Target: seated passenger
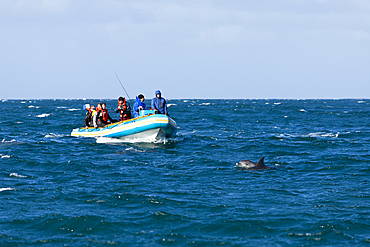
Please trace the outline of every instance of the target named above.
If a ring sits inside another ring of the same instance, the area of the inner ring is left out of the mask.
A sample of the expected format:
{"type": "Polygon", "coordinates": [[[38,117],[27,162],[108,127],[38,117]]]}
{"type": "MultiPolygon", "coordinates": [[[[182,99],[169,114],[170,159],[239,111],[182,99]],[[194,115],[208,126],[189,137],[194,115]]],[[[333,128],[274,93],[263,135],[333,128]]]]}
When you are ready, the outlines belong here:
{"type": "Polygon", "coordinates": [[[110,116],[107,109],[106,108],[106,103],[103,102],[102,105],[101,116],[99,116],[102,123],[103,124],[105,125],[116,122],[110,117],[110,116]]]}
{"type": "Polygon", "coordinates": [[[116,112],[117,114],[119,111],[120,115],[120,121],[123,121],[131,118],[131,111],[130,104],[127,102],[126,101],[124,97],[119,97],[118,102],[118,106],[116,112]]]}
{"type": "Polygon", "coordinates": [[[88,108],[87,106],[86,109],[87,110],[86,115],[84,121],[85,127],[87,128],[93,126],[93,122],[92,119],[96,112],[95,109],[94,105],[92,105],[88,108]]]}
{"type": "Polygon", "coordinates": [[[103,118],[102,104],[100,103],[98,103],[96,108],[96,112],[93,117],[93,123],[94,127],[103,127],[104,125],[102,120],[103,118]]]}
{"type": "Polygon", "coordinates": [[[102,104],[100,103],[98,103],[96,109],[97,113],[98,112],[102,110],[102,104]]]}
{"type": "Polygon", "coordinates": [[[134,104],[134,118],[140,117],[139,116],[140,110],[146,110],[146,106],[144,102],[145,99],[143,95],[141,94],[136,97],[136,100],[134,104]]]}
{"type": "Polygon", "coordinates": [[[164,114],[168,116],[167,106],[166,101],[165,99],[161,97],[161,93],[158,89],[155,93],[156,97],[152,99],[151,104],[151,108],[156,111],[160,114],[164,114]]]}

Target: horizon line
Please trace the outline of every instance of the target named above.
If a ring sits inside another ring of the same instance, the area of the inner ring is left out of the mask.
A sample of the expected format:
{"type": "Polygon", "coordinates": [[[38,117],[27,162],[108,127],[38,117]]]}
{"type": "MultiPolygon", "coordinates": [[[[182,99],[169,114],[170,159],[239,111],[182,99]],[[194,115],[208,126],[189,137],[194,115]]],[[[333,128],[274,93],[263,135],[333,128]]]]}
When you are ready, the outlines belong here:
{"type": "MultiPolygon", "coordinates": [[[[370,98],[365,98],[347,97],[349,98],[344,97],[342,98],[164,98],[167,100],[343,100],[347,99],[356,100],[369,100],[370,98]]],[[[117,100],[114,98],[0,98],[0,101],[9,100],[117,100]]],[[[148,100],[152,98],[144,98],[148,100]]]]}

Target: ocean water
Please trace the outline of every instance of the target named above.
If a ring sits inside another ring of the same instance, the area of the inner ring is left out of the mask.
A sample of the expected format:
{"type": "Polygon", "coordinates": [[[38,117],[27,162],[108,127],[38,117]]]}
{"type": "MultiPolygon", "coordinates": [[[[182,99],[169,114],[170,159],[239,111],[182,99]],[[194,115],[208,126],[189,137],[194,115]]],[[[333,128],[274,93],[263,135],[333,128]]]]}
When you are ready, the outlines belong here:
{"type": "MultiPolygon", "coordinates": [[[[341,100],[168,100],[170,116],[178,123],[178,133],[174,138],[158,143],[124,143],[101,139],[70,137],[72,129],[83,125],[84,112],[81,107],[85,103],[96,103],[102,100],[0,100],[0,109],[3,114],[0,123],[0,246],[196,246],[226,245],[231,246],[368,246],[370,242],[370,128],[370,100],[345,99],[341,100]],[[265,156],[265,164],[276,169],[252,171],[239,169],[234,164],[245,158],[256,162],[265,156]]],[[[105,100],[111,113],[116,105],[116,100],[105,100]]]]}

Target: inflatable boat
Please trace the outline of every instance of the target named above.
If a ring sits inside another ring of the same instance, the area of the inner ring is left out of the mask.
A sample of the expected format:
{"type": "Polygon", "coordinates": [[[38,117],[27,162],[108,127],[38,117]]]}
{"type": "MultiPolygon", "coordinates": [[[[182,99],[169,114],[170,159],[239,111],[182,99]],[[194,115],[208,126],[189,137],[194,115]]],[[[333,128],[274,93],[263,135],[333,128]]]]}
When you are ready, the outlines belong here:
{"type": "Polygon", "coordinates": [[[115,123],[110,124],[103,127],[93,128],[95,127],[85,128],[77,128],[72,130],[71,136],[84,137],[98,137],[117,138],[123,140],[136,141],[149,141],[164,140],[167,138],[173,137],[175,134],[177,129],[177,125],[175,121],[167,115],[159,114],[154,114],[154,111],[148,110],[142,110],[139,117],[115,123]]]}

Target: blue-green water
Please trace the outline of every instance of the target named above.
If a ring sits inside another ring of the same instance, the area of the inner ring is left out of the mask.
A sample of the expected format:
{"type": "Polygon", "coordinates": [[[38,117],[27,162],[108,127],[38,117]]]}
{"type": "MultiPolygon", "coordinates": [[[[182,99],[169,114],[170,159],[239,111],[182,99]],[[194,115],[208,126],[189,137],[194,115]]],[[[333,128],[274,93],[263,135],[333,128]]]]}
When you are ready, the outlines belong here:
{"type": "MultiPolygon", "coordinates": [[[[221,245],[252,246],[341,246],[370,244],[370,194],[369,190],[370,162],[370,100],[349,100],[168,100],[170,116],[177,122],[179,129],[176,137],[164,143],[103,143],[96,139],[70,137],[72,129],[83,125],[84,112],[81,107],[85,103],[95,103],[99,100],[11,100],[0,102],[2,117],[0,121],[0,143],[0,245],[51,246],[160,245],[185,246],[221,245]],[[254,171],[236,169],[235,163],[245,159],[256,161],[264,155],[266,165],[277,169],[254,171]]],[[[107,100],[108,107],[112,112],[117,100],[107,100]]]]}

